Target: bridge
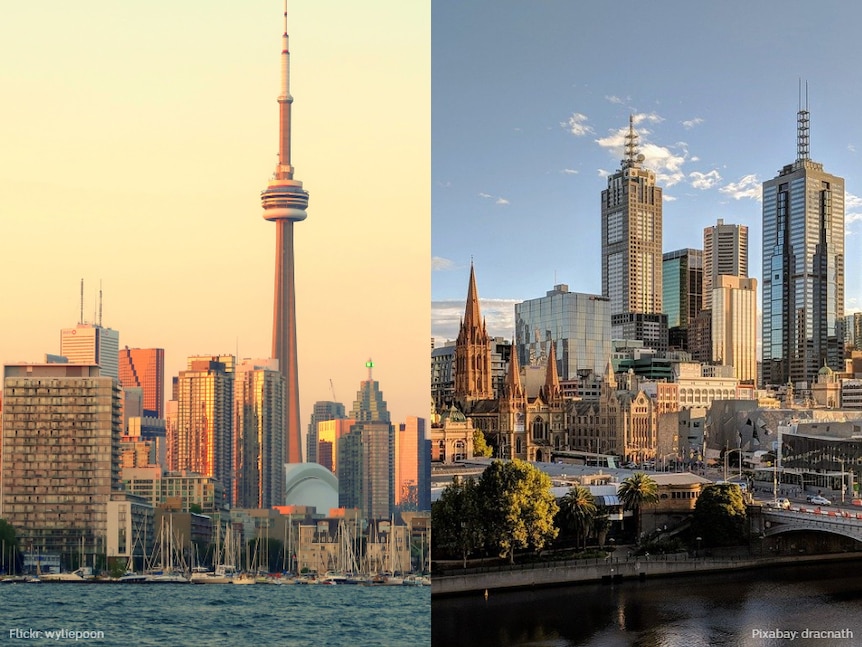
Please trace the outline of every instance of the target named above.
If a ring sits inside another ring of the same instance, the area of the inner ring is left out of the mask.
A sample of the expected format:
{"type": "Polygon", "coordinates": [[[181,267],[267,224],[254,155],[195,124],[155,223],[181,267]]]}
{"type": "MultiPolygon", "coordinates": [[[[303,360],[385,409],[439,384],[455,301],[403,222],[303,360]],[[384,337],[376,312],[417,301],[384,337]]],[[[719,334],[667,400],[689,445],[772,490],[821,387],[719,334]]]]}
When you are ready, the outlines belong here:
{"type": "Polygon", "coordinates": [[[862,512],[811,506],[795,505],[786,510],[769,508],[763,508],[760,516],[760,527],[752,527],[752,531],[759,532],[764,536],[772,536],[789,532],[810,530],[835,534],[847,537],[862,543],[862,512]]]}

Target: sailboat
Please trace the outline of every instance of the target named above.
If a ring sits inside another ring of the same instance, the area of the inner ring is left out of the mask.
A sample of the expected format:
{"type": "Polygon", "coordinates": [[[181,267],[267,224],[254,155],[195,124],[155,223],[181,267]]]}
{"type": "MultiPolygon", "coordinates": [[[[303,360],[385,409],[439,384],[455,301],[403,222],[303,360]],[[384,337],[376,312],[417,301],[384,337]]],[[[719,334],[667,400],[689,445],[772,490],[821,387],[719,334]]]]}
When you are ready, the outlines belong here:
{"type": "Polygon", "coordinates": [[[150,569],[145,575],[144,583],[190,583],[189,578],[183,573],[185,569],[183,560],[178,548],[175,544],[175,539],[173,531],[172,516],[167,530],[165,526],[165,520],[163,515],[156,548],[158,552],[158,560],[152,559],[153,563],[159,563],[156,567],[150,569]],[[177,557],[177,565],[173,562],[177,557]]]}
{"type": "Polygon", "coordinates": [[[225,531],[225,542],[223,551],[220,546],[220,532],[216,532],[216,551],[215,555],[216,563],[213,571],[204,571],[193,572],[191,578],[192,583],[199,584],[230,584],[236,576],[234,541],[232,539],[233,535],[229,527],[225,531]]]}

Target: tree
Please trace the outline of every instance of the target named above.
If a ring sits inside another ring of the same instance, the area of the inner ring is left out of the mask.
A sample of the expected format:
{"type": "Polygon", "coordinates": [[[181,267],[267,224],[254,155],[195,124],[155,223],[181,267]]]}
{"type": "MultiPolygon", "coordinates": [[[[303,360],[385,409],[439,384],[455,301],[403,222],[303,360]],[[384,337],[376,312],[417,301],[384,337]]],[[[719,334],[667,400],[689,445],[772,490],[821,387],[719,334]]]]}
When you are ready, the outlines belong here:
{"type": "Polygon", "coordinates": [[[746,520],[747,513],[741,490],[737,485],[730,483],[710,485],[704,488],[697,500],[694,513],[692,530],[697,536],[702,537],[706,546],[722,546],[737,545],[743,542],[745,538],[746,520]]]}
{"type": "Polygon", "coordinates": [[[658,502],[658,485],[648,474],[637,472],[622,481],[618,491],[619,497],[625,509],[632,510],[637,519],[637,539],[640,540],[641,530],[641,508],[645,504],[658,502]]]}
{"type": "Polygon", "coordinates": [[[525,461],[515,459],[510,461],[495,460],[483,473],[477,484],[477,494],[485,516],[484,521],[485,535],[488,545],[504,558],[508,558],[510,563],[514,563],[514,550],[529,547],[537,551],[542,549],[546,542],[556,537],[558,531],[553,522],[559,506],[550,490],[551,484],[549,476],[525,461]]]}
{"type": "Polygon", "coordinates": [[[442,548],[462,557],[465,569],[470,554],[484,544],[482,517],[478,505],[476,480],[469,478],[465,481],[457,480],[445,488],[438,501],[432,503],[432,527],[435,547],[442,548]]]}
{"type": "Polygon", "coordinates": [[[15,528],[4,519],[0,519],[0,546],[2,546],[2,553],[0,553],[0,573],[4,566],[7,573],[11,570],[16,570],[19,550],[19,542],[17,538],[15,528]]]}
{"type": "Polygon", "coordinates": [[[593,495],[587,487],[578,485],[571,488],[567,494],[562,497],[559,504],[559,517],[562,522],[579,540],[583,539],[585,549],[587,538],[593,527],[593,523],[597,514],[597,509],[593,495]]]}
{"type": "Polygon", "coordinates": [[[473,455],[476,457],[491,457],[494,449],[487,444],[484,433],[481,429],[475,429],[473,433],[473,455]]]}

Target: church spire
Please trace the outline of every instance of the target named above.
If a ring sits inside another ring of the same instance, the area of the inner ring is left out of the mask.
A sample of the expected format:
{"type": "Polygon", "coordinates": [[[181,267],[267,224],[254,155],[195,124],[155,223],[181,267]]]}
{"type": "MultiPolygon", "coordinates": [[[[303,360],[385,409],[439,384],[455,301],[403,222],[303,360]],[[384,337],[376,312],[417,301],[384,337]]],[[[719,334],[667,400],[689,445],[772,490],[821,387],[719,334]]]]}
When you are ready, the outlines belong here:
{"type": "Polygon", "coordinates": [[[549,401],[560,397],[560,385],[555,354],[555,342],[551,341],[547,362],[544,390],[545,399],[549,401]]]}
{"type": "Polygon", "coordinates": [[[506,394],[509,399],[518,399],[524,397],[524,393],[520,378],[520,369],[517,351],[517,345],[513,338],[510,360],[506,380],[506,394]]]}
{"type": "Polygon", "coordinates": [[[471,262],[470,276],[469,281],[467,299],[464,318],[462,324],[462,326],[468,329],[477,329],[481,326],[484,327],[480,317],[479,303],[474,268],[472,261],[471,262]]]}
{"type": "Polygon", "coordinates": [[[477,400],[490,399],[494,397],[493,393],[491,367],[491,341],[486,331],[485,321],[481,319],[474,267],[471,260],[470,274],[465,312],[456,342],[455,357],[455,386],[454,397],[466,413],[470,410],[469,403],[477,400]]]}

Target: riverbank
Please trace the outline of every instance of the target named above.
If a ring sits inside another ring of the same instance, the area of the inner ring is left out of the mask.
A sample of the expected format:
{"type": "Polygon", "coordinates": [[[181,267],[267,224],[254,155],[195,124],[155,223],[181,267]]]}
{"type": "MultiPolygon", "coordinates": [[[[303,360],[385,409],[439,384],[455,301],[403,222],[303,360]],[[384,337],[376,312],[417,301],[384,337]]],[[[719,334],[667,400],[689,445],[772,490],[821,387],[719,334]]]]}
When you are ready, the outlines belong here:
{"type": "Polygon", "coordinates": [[[431,597],[466,595],[496,590],[513,590],[529,588],[540,588],[592,582],[621,582],[627,580],[639,580],[663,577],[702,575],[719,572],[758,569],[774,566],[829,562],[862,560],[862,552],[809,555],[753,557],[713,557],[691,558],[685,555],[667,555],[601,559],[595,560],[575,560],[472,569],[461,572],[432,577],[431,597]]]}

